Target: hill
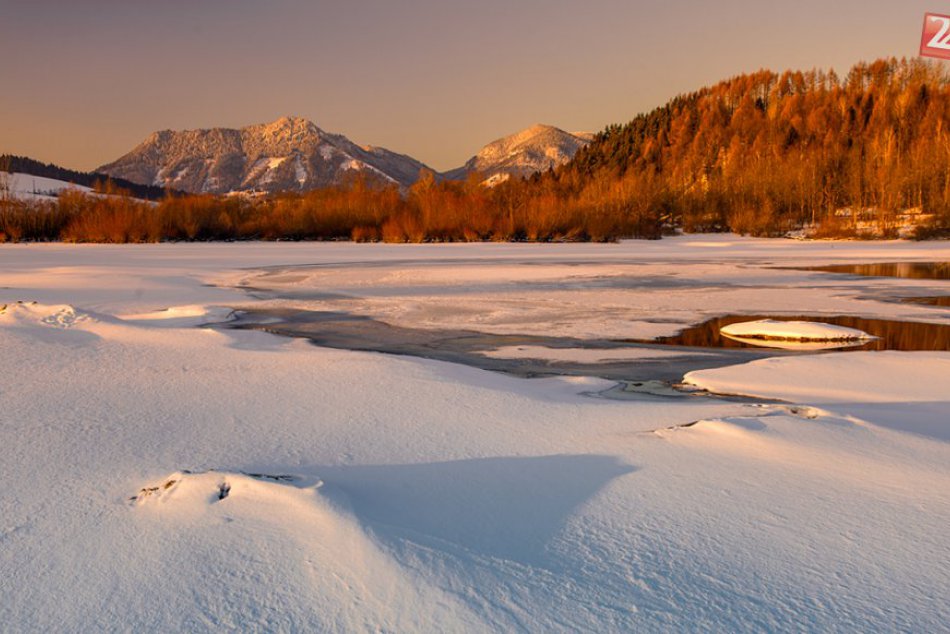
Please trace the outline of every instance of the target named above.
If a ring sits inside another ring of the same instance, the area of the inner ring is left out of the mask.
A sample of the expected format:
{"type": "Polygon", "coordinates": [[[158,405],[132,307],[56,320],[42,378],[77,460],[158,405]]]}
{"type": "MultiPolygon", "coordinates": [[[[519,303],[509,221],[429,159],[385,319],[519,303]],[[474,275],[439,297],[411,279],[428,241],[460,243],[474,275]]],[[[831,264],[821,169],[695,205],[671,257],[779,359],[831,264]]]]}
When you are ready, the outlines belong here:
{"type": "Polygon", "coordinates": [[[516,133],[496,140],[486,145],[474,156],[461,167],[446,172],[443,176],[450,179],[463,180],[471,173],[477,173],[484,178],[484,184],[495,185],[512,177],[519,178],[545,171],[568,162],[575,154],[594,137],[590,133],[569,133],[553,126],[538,124],[516,133]]]}
{"type": "Polygon", "coordinates": [[[38,177],[45,179],[50,179],[91,189],[95,187],[97,183],[104,183],[111,180],[114,185],[129,191],[134,197],[150,200],[158,200],[165,196],[166,190],[161,187],[136,183],[120,178],[116,178],[101,172],[83,172],[64,168],[54,164],[41,162],[27,157],[11,155],[1,155],[0,160],[0,168],[7,172],[38,177]]]}

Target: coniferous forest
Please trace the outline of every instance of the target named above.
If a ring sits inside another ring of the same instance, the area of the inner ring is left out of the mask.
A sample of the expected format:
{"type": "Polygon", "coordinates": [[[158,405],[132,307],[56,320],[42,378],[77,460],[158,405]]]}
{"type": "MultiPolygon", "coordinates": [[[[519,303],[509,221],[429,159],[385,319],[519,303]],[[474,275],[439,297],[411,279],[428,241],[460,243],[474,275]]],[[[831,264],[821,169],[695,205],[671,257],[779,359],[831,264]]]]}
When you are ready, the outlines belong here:
{"type": "Polygon", "coordinates": [[[344,239],[397,242],[503,240],[611,240],[628,237],[656,238],[679,227],[688,232],[727,231],[770,237],[806,228],[814,237],[894,237],[899,224],[913,220],[918,238],[950,234],[950,79],[940,65],[914,60],[889,59],[857,64],[842,78],[832,71],[782,72],[761,71],[738,76],[676,99],[623,125],[610,125],[564,166],[524,180],[511,180],[488,189],[476,174],[464,182],[441,180],[426,172],[407,192],[359,177],[344,185],[307,192],[254,197],[168,194],[158,202],[141,201],[108,181],[97,185],[98,196],[67,191],[54,201],[22,201],[5,194],[0,182],[0,240],[53,240],[103,242],[254,239],[344,239]]]}

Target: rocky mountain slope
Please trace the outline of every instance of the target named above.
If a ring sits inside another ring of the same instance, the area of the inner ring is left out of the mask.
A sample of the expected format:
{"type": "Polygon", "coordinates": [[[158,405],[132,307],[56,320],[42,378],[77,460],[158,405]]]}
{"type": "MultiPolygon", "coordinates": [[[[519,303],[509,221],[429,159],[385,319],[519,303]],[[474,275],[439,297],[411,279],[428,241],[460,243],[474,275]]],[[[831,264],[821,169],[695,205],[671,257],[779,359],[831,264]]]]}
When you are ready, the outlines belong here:
{"type": "MultiPolygon", "coordinates": [[[[132,151],[113,162],[98,168],[98,172],[139,184],[192,192],[225,193],[236,191],[304,191],[339,183],[359,171],[371,178],[405,187],[411,185],[426,166],[413,158],[378,147],[357,145],[342,135],[325,132],[308,120],[294,117],[285,117],[271,123],[247,126],[239,129],[221,128],[180,131],[167,130],[154,133],[132,151]]],[[[487,145],[462,166],[444,173],[441,178],[465,180],[472,171],[481,174],[486,185],[494,185],[513,176],[521,177],[565,163],[593,137],[586,133],[569,133],[551,126],[535,125],[518,133],[499,139],[487,145]]]]}
{"type": "Polygon", "coordinates": [[[371,178],[404,186],[412,185],[425,165],[409,157],[381,148],[357,145],[342,135],[325,132],[308,120],[294,117],[285,117],[268,124],[253,125],[237,129],[221,128],[181,131],[166,130],[154,133],[132,151],[113,162],[98,168],[98,172],[137,183],[167,187],[190,192],[225,193],[235,191],[303,191],[339,183],[355,172],[362,172],[371,178]]]}
{"type": "Polygon", "coordinates": [[[463,166],[445,173],[445,177],[451,179],[463,179],[473,172],[477,172],[483,176],[486,185],[494,185],[512,177],[523,177],[539,171],[543,171],[568,162],[580,148],[588,144],[594,136],[588,133],[570,133],[552,126],[538,124],[514,134],[499,139],[485,146],[463,166]]]}

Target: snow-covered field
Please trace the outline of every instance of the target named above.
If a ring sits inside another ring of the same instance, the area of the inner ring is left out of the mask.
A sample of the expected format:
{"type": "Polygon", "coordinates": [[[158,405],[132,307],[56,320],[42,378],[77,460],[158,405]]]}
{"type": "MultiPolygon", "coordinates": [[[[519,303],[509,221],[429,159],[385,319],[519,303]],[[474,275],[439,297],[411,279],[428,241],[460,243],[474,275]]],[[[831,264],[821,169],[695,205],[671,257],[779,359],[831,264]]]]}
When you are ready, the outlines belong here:
{"type": "MultiPolygon", "coordinates": [[[[949,323],[947,309],[893,301],[899,297],[948,294],[950,281],[850,277],[770,267],[857,262],[950,260],[947,243],[809,243],[716,236],[604,245],[383,245],[319,244],[3,245],[0,256],[0,630],[19,631],[884,631],[947,632],[950,610],[950,352],[841,352],[778,357],[689,374],[689,384],[750,399],[628,393],[624,399],[609,398],[610,381],[582,377],[522,378],[426,359],[322,348],[260,332],[200,326],[229,320],[232,308],[291,307],[334,311],[413,327],[602,338],[660,336],[715,314],[848,314],[949,323]]],[[[485,354],[639,362],[648,354],[502,347],[485,354]]]]}
{"type": "Polygon", "coordinates": [[[0,173],[0,178],[6,178],[9,191],[12,197],[25,200],[54,200],[61,190],[72,189],[86,193],[92,192],[91,188],[74,184],[61,180],[21,173],[0,173]]]}

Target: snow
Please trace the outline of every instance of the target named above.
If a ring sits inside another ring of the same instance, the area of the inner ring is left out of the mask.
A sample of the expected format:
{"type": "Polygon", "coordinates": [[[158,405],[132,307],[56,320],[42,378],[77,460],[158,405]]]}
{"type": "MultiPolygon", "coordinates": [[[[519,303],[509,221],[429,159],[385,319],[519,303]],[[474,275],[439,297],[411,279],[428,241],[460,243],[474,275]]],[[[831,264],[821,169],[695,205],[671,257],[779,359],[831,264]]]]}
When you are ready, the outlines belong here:
{"type": "MultiPolygon", "coordinates": [[[[945,243],[886,242],[882,243],[771,241],[722,235],[603,245],[442,245],[421,246],[415,253],[433,255],[424,259],[411,259],[398,267],[328,263],[296,270],[292,281],[285,281],[271,271],[242,273],[217,280],[221,283],[266,288],[291,296],[316,292],[338,296],[320,302],[321,309],[357,314],[402,327],[447,330],[473,329],[500,335],[521,334],[582,338],[643,339],[674,335],[687,326],[727,314],[798,316],[804,312],[943,323],[946,312],[895,300],[908,295],[947,295],[949,283],[931,280],[883,279],[851,283],[829,274],[780,268],[843,262],[950,260],[950,247],[945,243]],[[469,260],[479,260],[482,266],[471,266],[469,260]],[[442,262],[436,254],[452,256],[442,262]]],[[[407,251],[395,245],[369,252],[365,257],[402,257],[407,251]]],[[[363,262],[361,254],[350,261],[363,262]]]]}
{"type": "Polygon", "coordinates": [[[27,200],[52,200],[61,191],[65,189],[74,189],[84,192],[92,192],[91,188],[70,183],[65,181],[23,173],[16,172],[12,173],[5,173],[7,177],[11,195],[15,198],[27,200]]]}
{"type": "Polygon", "coordinates": [[[274,181],[276,175],[274,171],[290,157],[285,156],[283,157],[271,157],[265,156],[256,160],[242,182],[242,186],[259,185],[265,185],[274,181]]]}
{"type": "Polygon", "coordinates": [[[510,179],[511,175],[507,173],[496,173],[482,181],[482,185],[489,187],[494,187],[510,179]]]}
{"type": "Polygon", "coordinates": [[[388,181],[393,183],[397,182],[394,179],[375,167],[357,159],[352,159],[351,159],[341,164],[339,169],[346,171],[354,170],[357,171],[368,170],[388,181]]]}
{"type": "Polygon", "coordinates": [[[721,328],[720,332],[724,335],[737,338],[795,340],[800,341],[824,341],[874,339],[871,335],[861,330],[827,323],[800,321],[782,321],[767,319],[730,324],[721,328]]]}
{"type": "Polygon", "coordinates": [[[96,197],[103,197],[107,195],[94,192],[91,188],[55,179],[23,173],[5,173],[9,179],[10,194],[13,198],[21,200],[54,201],[63,190],[75,190],[96,197]]]}
{"type": "Polygon", "coordinates": [[[221,324],[232,319],[235,312],[230,308],[223,306],[188,305],[186,306],[175,306],[155,311],[134,314],[120,315],[121,320],[150,325],[154,327],[177,327],[198,326],[208,324],[221,324]]]}
{"type": "Polygon", "coordinates": [[[26,323],[35,323],[63,329],[71,328],[81,321],[88,319],[87,315],[68,305],[53,306],[41,305],[36,302],[26,302],[19,301],[9,304],[0,304],[0,320],[21,324],[26,323]]]}
{"type": "Polygon", "coordinates": [[[481,184],[492,187],[497,185],[513,175],[529,174],[536,171],[542,171],[567,161],[582,147],[590,141],[589,137],[578,136],[548,125],[537,124],[519,132],[496,140],[486,145],[462,167],[451,171],[456,172],[477,171],[488,176],[481,184]]]}
{"type": "Polygon", "coordinates": [[[824,407],[843,416],[850,416],[864,422],[932,436],[950,442],[950,352],[912,353],[885,351],[881,352],[855,352],[843,355],[772,358],[720,369],[696,371],[686,375],[685,382],[710,391],[780,399],[824,407]]]}
{"type": "Polygon", "coordinates": [[[295,177],[297,181],[301,186],[305,184],[308,179],[307,171],[306,170],[302,163],[300,156],[295,156],[295,161],[294,165],[295,169],[295,177]]]}
{"type": "Polygon", "coordinates": [[[705,390],[755,395],[747,401],[677,393],[606,398],[612,382],[586,377],[527,379],[426,359],[329,349],[260,332],[207,327],[228,318],[231,310],[277,304],[382,316],[401,299],[433,326],[457,323],[485,333],[497,327],[548,332],[633,332],[675,304],[684,323],[708,311],[769,308],[786,283],[799,311],[843,310],[942,322],[941,309],[884,301],[890,292],[947,291],[942,281],[853,279],[825,283],[819,273],[769,269],[776,264],[949,259],[944,243],[807,243],[711,237],[714,248],[686,244],[686,239],[599,245],[399,245],[315,244],[3,245],[0,249],[0,373],[0,622],[9,630],[266,631],[942,631],[949,619],[950,448],[946,420],[950,353],[849,353],[777,357],[688,375],[705,390]],[[500,313],[484,318],[492,292],[505,300],[500,313]],[[265,283],[249,293],[232,285],[265,283]],[[274,299],[269,286],[291,297],[274,299]],[[513,302],[523,293],[525,313],[513,302]]]}

